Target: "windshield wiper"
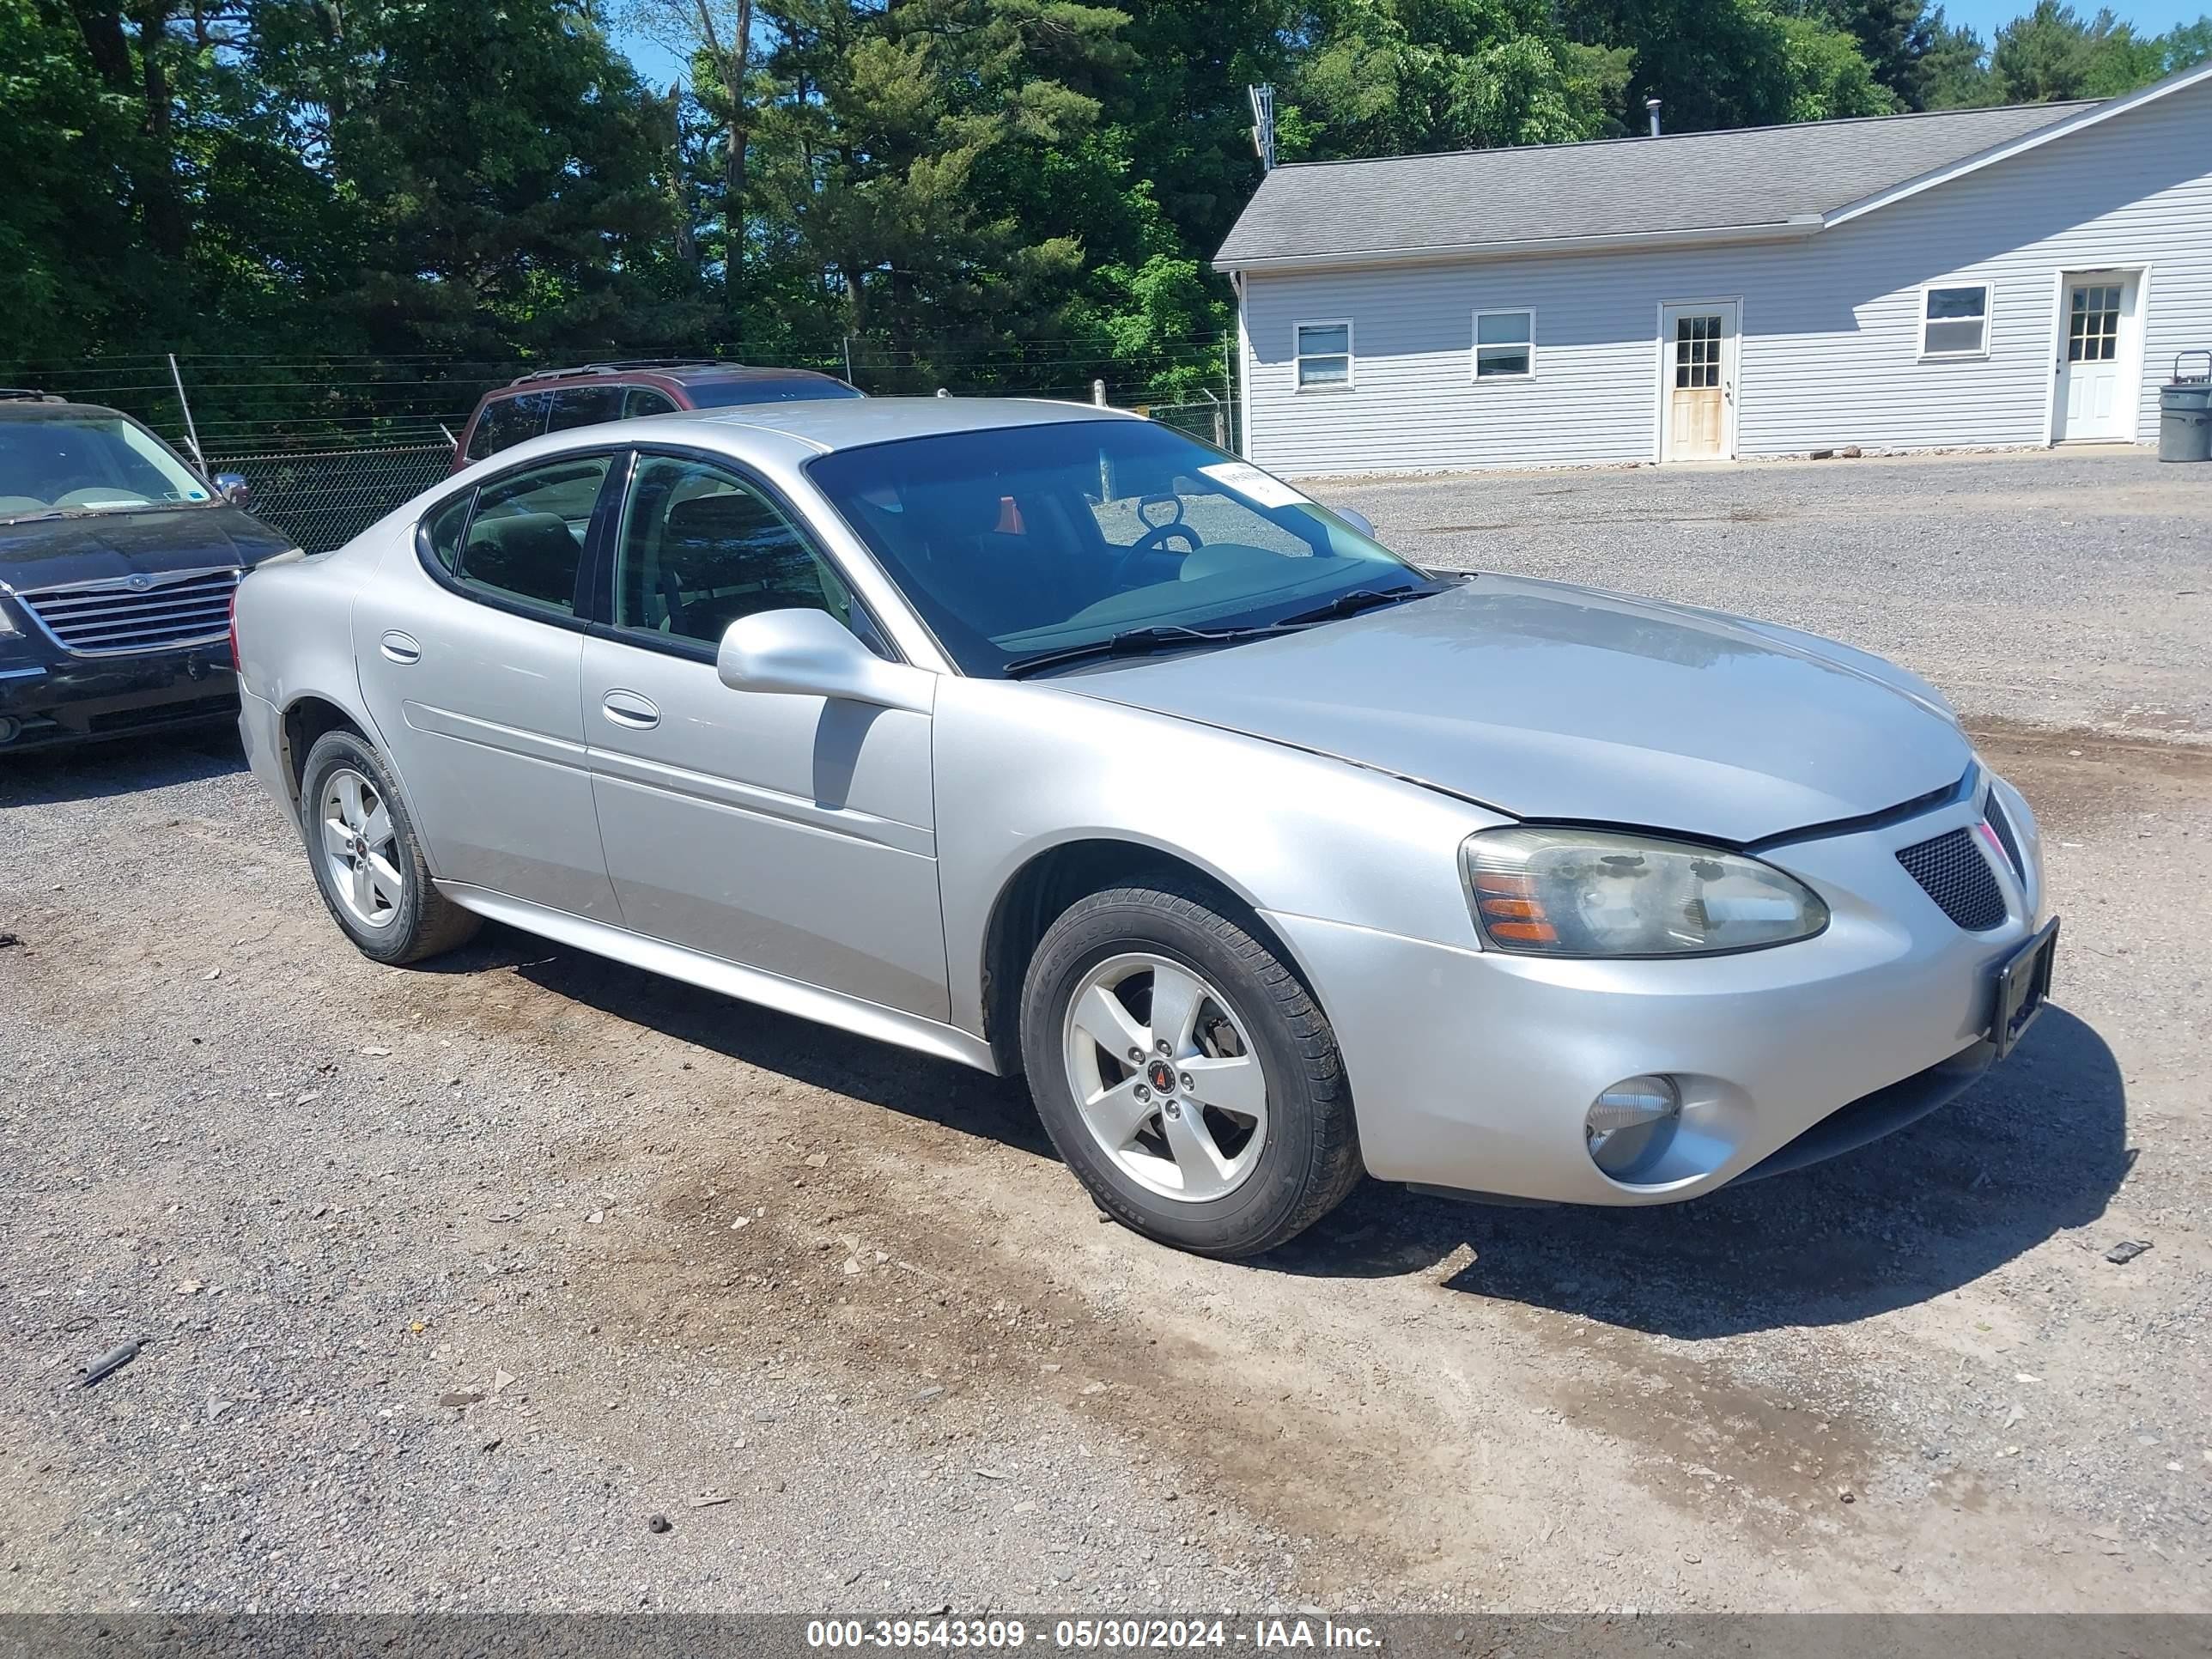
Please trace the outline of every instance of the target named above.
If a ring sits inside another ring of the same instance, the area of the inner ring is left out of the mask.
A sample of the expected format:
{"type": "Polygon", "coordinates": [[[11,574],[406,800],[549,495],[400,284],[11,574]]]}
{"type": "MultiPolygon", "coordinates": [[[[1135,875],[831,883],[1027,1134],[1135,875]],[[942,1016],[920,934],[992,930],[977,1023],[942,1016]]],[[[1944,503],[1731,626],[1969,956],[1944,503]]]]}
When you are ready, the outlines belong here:
{"type": "Polygon", "coordinates": [[[1389,589],[1358,588],[1340,594],[1319,606],[1281,618],[1273,625],[1279,628],[1296,627],[1346,617],[1367,610],[1431,594],[1439,590],[1435,586],[1416,586],[1389,589]]]}
{"type": "Polygon", "coordinates": [[[1121,631],[1103,640],[1013,659],[1000,671],[1007,678],[1020,678],[1046,669],[1075,662],[1120,656],[1140,655],[1193,646],[1226,643],[1267,635],[1278,630],[1272,625],[1206,629],[1180,625],[1160,625],[1121,631]]]}

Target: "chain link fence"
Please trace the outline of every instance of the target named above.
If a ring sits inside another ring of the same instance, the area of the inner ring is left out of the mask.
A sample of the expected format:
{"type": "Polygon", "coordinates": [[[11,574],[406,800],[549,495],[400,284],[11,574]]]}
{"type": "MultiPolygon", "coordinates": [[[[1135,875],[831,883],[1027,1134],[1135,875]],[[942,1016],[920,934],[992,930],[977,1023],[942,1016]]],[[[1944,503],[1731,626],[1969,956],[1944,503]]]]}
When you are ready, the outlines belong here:
{"type": "MultiPolygon", "coordinates": [[[[312,552],[334,549],[445,476],[451,465],[450,433],[461,430],[479,396],[544,364],[532,361],[445,356],[337,357],[143,354],[42,363],[0,362],[0,383],[41,387],[73,401],[115,407],[143,421],[189,455],[197,443],[209,472],[238,472],[249,481],[258,515],[312,552]]],[[[1232,453],[1238,448],[1231,337],[1212,336],[1113,355],[1088,342],[1046,340],[927,353],[854,341],[832,360],[731,348],[731,358],[818,368],[846,377],[871,395],[927,395],[942,386],[961,395],[1043,397],[1108,403],[1139,412],[1232,453]]]]}
{"type": "Polygon", "coordinates": [[[1237,452],[1235,412],[1230,404],[1208,394],[1201,401],[1137,406],[1137,410],[1158,423],[1168,425],[1226,451],[1237,452]]]}
{"type": "Polygon", "coordinates": [[[282,531],[310,553],[334,549],[447,474],[453,458],[449,444],[367,447],[317,451],[209,454],[209,471],[244,475],[253,492],[257,517],[282,531]]]}

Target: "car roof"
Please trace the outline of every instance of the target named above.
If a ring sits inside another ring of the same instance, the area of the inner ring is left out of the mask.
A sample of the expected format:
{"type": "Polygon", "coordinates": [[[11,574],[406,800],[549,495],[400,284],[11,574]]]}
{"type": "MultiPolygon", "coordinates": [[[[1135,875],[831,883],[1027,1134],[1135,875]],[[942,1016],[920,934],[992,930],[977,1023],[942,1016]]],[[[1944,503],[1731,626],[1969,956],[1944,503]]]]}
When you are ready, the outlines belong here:
{"type": "Polygon", "coordinates": [[[1133,412],[1084,403],[1018,398],[886,397],[795,401],[654,416],[624,425],[662,428],[672,438],[702,427],[738,427],[777,435],[819,453],[927,435],[1097,420],[1143,420],[1133,412]]]}
{"type": "Polygon", "coordinates": [[[0,398],[0,419],[29,420],[90,416],[129,418],[118,410],[106,406],[42,398],[0,398]]]}
{"type": "Polygon", "coordinates": [[[815,370],[786,366],[758,366],[702,360],[640,359],[587,363],[568,368],[544,369],[524,374],[487,396],[498,397],[519,391],[537,391],[568,386],[587,385],[610,380],[654,381],[683,385],[702,383],[793,380],[835,381],[835,376],[815,370]]]}

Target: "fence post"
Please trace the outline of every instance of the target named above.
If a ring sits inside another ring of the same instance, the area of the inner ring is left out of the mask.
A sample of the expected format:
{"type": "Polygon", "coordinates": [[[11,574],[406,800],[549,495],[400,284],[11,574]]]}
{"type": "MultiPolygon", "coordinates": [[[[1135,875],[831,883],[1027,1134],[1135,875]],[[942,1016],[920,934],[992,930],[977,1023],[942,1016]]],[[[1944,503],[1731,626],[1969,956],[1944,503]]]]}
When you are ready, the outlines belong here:
{"type": "Polygon", "coordinates": [[[1091,385],[1092,400],[1096,406],[1105,407],[1107,404],[1106,386],[1103,379],[1094,379],[1091,385]]]}
{"type": "MultiPolygon", "coordinates": [[[[1241,357],[1242,339],[1241,330],[1235,334],[1224,331],[1222,342],[1222,352],[1224,378],[1224,401],[1229,412],[1228,419],[1229,438],[1233,441],[1237,390],[1237,380],[1232,349],[1241,357]]],[[[1232,448],[1232,441],[1223,441],[1219,446],[1225,449],[1232,448]]],[[[1236,447],[1236,453],[1242,454],[1241,447],[1236,447]]]]}
{"type": "Polygon", "coordinates": [[[185,391],[175,355],[172,352],[167,355],[183,415],[189,444],[203,474],[208,471],[208,464],[197,436],[196,428],[185,391]]]}

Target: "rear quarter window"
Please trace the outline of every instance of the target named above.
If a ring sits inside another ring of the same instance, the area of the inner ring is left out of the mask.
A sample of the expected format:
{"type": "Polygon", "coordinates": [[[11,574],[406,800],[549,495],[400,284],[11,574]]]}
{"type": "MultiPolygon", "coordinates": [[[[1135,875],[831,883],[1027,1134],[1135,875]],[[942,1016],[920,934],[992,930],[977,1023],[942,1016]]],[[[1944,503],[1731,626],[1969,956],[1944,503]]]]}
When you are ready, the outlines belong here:
{"type": "Polygon", "coordinates": [[[449,572],[458,571],[462,535],[476,492],[468,490],[436,510],[424,523],[424,536],[433,556],[449,572]]]}
{"type": "Polygon", "coordinates": [[[560,431],[582,426],[615,421],[623,418],[623,388],[617,385],[596,385],[562,389],[553,394],[553,405],[548,431],[560,431]]]}
{"type": "Polygon", "coordinates": [[[467,454],[470,460],[480,459],[544,433],[552,406],[552,394],[544,391],[494,399],[484,404],[469,441],[467,454]]]}

